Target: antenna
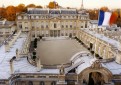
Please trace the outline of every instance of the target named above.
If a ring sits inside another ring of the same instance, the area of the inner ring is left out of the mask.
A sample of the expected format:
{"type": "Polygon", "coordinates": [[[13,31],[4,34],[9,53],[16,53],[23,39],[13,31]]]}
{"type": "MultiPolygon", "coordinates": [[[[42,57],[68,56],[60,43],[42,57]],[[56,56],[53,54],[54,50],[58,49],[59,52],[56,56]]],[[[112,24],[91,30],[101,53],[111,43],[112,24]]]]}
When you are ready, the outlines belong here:
{"type": "Polygon", "coordinates": [[[84,9],[83,0],[82,0],[81,9],[84,9]]]}

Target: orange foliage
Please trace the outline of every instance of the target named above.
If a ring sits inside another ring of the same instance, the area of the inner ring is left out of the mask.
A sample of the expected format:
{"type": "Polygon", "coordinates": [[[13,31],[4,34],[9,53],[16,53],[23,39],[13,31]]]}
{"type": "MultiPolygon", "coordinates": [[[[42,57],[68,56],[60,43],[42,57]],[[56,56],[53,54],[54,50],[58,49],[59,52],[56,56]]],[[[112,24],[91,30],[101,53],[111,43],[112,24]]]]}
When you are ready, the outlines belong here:
{"type": "Polygon", "coordinates": [[[25,7],[27,8],[36,8],[36,5],[34,4],[30,4],[25,7]]]}
{"type": "Polygon", "coordinates": [[[6,13],[7,17],[6,15],[7,20],[13,21],[14,19],[15,21],[16,15],[16,8],[13,6],[8,6],[6,9],[6,13]]]}
{"type": "Polygon", "coordinates": [[[58,7],[58,3],[54,1],[53,2],[49,2],[48,8],[53,9],[59,8],[58,7]]]}
{"type": "Polygon", "coordinates": [[[16,18],[16,13],[26,12],[27,10],[27,8],[42,8],[42,6],[38,5],[40,6],[33,5],[35,4],[30,4],[26,6],[23,4],[19,4],[19,5],[15,7],[16,6],[12,6],[12,5],[5,8],[0,8],[0,19],[5,18],[10,21],[14,21],[16,18]]]}
{"type": "Polygon", "coordinates": [[[25,5],[23,4],[19,4],[16,8],[16,12],[18,13],[26,11],[25,10],[25,5]]]}
{"type": "Polygon", "coordinates": [[[4,8],[0,8],[0,18],[5,18],[6,16],[6,9],[4,8]]]}
{"type": "Polygon", "coordinates": [[[41,8],[43,7],[39,5],[37,6],[35,7],[37,8],[41,8]]]}
{"type": "Polygon", "coordinates": [[[108,7],[101,7],[100,10],[105,11],[103,12],[108,11],[109,11],[108,7]]]}

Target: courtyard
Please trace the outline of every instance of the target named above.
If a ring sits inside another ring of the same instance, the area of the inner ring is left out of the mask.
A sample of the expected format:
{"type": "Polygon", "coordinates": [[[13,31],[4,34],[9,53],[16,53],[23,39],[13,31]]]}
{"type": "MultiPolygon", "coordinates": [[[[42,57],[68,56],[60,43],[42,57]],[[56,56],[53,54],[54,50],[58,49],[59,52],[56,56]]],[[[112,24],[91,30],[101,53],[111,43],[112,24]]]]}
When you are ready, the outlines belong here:
{"type": "Polygon", "coordinates": [[[51,39],[53,40],[49,39],[51,40],[44,40],[44,41],[42,40],[38,41],[37,52],[37,56],[39,56],[41,60],[41,63],[44,65],[55,65],[69,63],[72,56],[78,52],[83,51],[89,51],[84,47],[82,46],[84,45],[82,45],[74,39],[51,39]]]}

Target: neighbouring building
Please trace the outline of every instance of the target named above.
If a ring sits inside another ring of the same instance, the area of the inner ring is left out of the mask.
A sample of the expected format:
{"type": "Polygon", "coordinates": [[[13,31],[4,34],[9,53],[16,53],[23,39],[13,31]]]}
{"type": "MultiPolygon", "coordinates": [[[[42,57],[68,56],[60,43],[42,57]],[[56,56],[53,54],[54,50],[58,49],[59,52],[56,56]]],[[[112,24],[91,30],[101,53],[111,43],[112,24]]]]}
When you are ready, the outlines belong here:
{"type": "Polygon", "coordinates": [[[5,42],[5,39],[9,37],[9,36],[13,34],[16,29],[16,27],[15,22],[12,21],[2,20],[0,22],[0,42],[1,44],[4,40],[5,42]]]}

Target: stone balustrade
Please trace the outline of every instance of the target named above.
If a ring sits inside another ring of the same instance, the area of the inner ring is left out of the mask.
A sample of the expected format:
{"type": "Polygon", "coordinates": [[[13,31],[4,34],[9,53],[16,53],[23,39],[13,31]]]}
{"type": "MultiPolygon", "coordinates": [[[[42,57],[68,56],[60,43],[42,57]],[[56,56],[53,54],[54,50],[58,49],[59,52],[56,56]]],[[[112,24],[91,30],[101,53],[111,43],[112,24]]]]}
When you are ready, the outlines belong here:
{"type": "Polygon", "coordinates": [[[12,46],[16,41],[19,36],[20,36],[21,32],[20,30],[19,32],[18,32],[14,35],[11,37],[10,41],[7,41],[7,44],[5,46],[5,50],[6,52],[9,51],[12,46]]]}

